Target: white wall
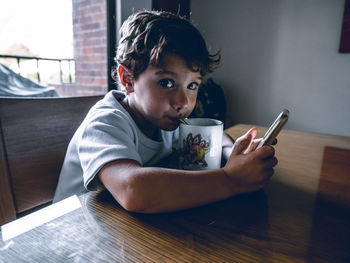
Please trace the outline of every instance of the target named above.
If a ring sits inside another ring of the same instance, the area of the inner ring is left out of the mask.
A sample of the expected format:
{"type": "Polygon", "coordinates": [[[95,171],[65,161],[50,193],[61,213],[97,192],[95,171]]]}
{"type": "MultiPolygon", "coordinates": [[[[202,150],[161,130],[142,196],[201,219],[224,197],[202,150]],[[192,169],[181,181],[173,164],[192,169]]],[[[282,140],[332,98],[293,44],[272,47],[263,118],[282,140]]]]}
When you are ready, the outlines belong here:
{"type": "Polygon", "coordinates": [[[287,128],[291,129],[350,136],[350,53],[346,54],[338,53],[342,19],[344,7],[344,0],[222,0],[215,1],[208,0],[191,0],[191,19],[198,27],[203,34],[213,51],[221,48],[222,54],[222,65],[212,76],[215,81],[222,86],[226,95],[228,106],[228,116],[236,123],[246,123],[266,126],[274,119],[281,109],[288,108],[291,113],[287,128]]]}

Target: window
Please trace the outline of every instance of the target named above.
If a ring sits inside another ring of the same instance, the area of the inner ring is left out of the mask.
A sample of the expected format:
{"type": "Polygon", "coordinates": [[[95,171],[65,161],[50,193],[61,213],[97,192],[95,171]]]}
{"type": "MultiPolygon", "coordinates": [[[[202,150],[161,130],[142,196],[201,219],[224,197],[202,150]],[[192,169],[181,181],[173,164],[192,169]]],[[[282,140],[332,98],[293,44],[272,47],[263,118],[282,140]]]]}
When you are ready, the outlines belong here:
{"type": "Polygon", "coordinates": [[[87,1],[77,0],[6,0],[2,2],[0,21],[3,26],[0,29],[0,51],[1,57],[0,62],[15,72],[40,84],[54,87],[60,96],[82,96],[104,94],[107,90],[107,37],[106,14],[106,0],[87,1]]]}
{"type": "Polygon", "coordinates": [[[189,16],[189,0],[179,0],[170,2],[162,0],[71,0],[2,0],[0,12],[0,62],[22,76],[43,85],[54,87],[59,96],[83,96],[104,94],[110,89],[116,88],[114,81],[110,76],[111,69],[114,65],[114,60],[118,28],[124,19],[132,13],[142,9],[158,9],[167,10],[189,16]]]}

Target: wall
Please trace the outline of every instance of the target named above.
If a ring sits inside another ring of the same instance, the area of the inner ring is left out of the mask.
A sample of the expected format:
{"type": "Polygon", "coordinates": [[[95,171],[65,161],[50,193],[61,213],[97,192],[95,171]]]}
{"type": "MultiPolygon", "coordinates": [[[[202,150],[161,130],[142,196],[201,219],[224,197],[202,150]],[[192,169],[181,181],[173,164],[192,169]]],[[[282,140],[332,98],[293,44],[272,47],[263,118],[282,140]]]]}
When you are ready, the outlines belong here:
{"type": "Polygon", "coordinates": [[[342,54],[338,52],[344,4],[344,0],[222,0],[218,1],[204,0],[191,0],[191,18],[203,34],[213,51],[221,48],[222,54],[222,65],[212,76],[223,88],[227,99],[228,107],[228,115],[233,123],[246,123],[266,126],[274,119],[281,109],[288,108],[291,114],[287,128],[291,129],[350,136],[350,54],[342,54]]]}
{"type": "Polygon", "coordinates": [[[152,0],[116,0],[119,1],[122,9],[122,22],[126,20],[130,15],[138,11],[146,9],[147,10],[151,10],[152,8],[152,0]]]}
{"type": "Polygon", "coordinates": [[[74,42],[75,74],[75,84],[71,86],[69,85],[64,88],[64,90],[58,90],[61,96],[81,96],[101,94],[105,94],[107,91],[107,46],[106,41],[107,37],[106,16],[106,0],[96,0],[92,1],[80,0],[73,0],[73,20],[74,42]]]}

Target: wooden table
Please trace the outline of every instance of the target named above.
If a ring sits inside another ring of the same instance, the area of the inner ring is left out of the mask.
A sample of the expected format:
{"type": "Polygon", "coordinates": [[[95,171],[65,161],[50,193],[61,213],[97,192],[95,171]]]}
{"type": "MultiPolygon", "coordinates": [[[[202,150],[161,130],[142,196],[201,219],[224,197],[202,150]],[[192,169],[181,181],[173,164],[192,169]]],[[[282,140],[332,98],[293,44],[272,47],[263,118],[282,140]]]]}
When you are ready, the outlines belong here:
{"type": "MultiPolygon", "coordinates": [[[[231,198],[227,200],[197,208],[172,213],[149,215],[128,213],[120,207],[107,191],[103,190],[88,193],[79,197],[81,206],[71,212],[6,241],[0,240],[0,262],[350,262],[350,137],[342,137],[284,130],[280,135],[276,151],[279,162],[272,180],[264,190],[231,198]]],[[[234,137],[242,134],[251,126],[239,125],[225,131],[234,137]]],[[[34,219],[30,217],[22,218],[24,225],[34,219]]],[[[258,127],[261,134],[266,130],[258,127]]],[[[4,225],[1,232],[4,236],[4,225]]]]}

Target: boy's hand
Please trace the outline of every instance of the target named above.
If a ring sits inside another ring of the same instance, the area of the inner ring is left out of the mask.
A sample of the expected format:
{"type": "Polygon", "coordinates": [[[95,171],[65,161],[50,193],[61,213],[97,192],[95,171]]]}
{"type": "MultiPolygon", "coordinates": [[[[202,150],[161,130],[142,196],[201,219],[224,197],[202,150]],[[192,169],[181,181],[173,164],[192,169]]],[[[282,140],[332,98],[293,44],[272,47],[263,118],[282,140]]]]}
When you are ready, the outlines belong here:
{"type": "Polygon", "coordinates": [[[244,135],[238,138],[234,145],[232,153],[229,159],[223,169],[228,176],[231,184],[231,190],[235,193],[243,193],[257,190],[263,187],[268,181],[273,174],[273,168],[277,163],[277,159],[274,157],[275,151],[272,146],[265,146],[255,151],[254,150],[258,143],[254,142],[254,139],[257,133],[256,128],[252,128],[244,135]]]}
{"type": "MultiPolygon", "coordinates": [[[[251,128],[247,133],[240,137],[236,140],[234,145],[233,148],[234,149],[237,144],[241,142],[240,141],[245,139],[247,135],[248,137],[250,133],[251,137],[252,135],[252,139],[248,146],[244,151],[243,153],[246,154],[250,152],[254,151],[259,144],[260,142],[263,138],[259,138],[255,139],[255,138],[257,134],[257,129],[255,128],[251,128]]],[[[276,137],[272,143],[272,145],[276,145],[278,141],[277,141],[276,137]]]]}
{"type": "Polygon", "coordinates": [[[242,148],[243,154],[246,154],[254,150],[255,148],[258,144],[260,140],[261,139],[257,139],[257,141],[255,138],[257,134],[257,129],[255,128],[251,128],[247,133],[238,138],[237,139],[234,144],[232,151],[232,153],[238,148],[236,147],[242,148]]]}

